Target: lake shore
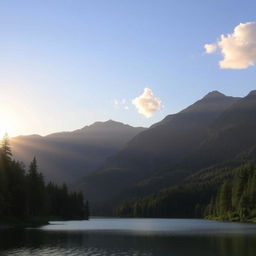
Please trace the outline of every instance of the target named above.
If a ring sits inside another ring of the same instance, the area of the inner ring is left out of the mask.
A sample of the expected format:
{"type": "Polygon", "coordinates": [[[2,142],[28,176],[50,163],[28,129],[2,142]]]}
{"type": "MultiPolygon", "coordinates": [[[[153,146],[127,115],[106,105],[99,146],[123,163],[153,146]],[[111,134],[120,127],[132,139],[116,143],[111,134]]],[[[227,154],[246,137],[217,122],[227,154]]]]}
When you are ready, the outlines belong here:
{"type": "Polygon", "coordinates": [[[49,219],[47,218],[40,218],[22,219],[13,218],[9,218],[5,220],[2,220],[0,223],[0,229],[15,228],[24,228],[35,227],[39,227],[44,225],[48,225],[49,223],[49,219]]]}
{"type": "Polygon", "coordinates": [[[90,256],[95,255],[115,256],[126,255],[159,256],[167,256],[171,251],[173,255],[182,256],[187,255],[196,256],[200,255],[209,256],[214,256],[218,255],[227,256],[255,255],[256,251],[255,245],[256,237],[256,225],[247,223],[224,222],[201,219],[133,218],[93,218],[89,221],[50,221],[49,225],[42,226],[38,228],[33,228],[17,229],[11,228],[4,230],[0,230],[0,255],[13,256],[28,255],[35,256],[39,255],[43,256],[54,255],[58,256],[67,255],[73,256],[80,255],[86,255],[90,256]]]}
{"type": "Polygon", "coordinates": [[[207,220],[211,220],[223,222],[223,221],[228,222],[246,223],[252,223],[256,224],[256,220],[255,216],[254,218],[245,219],[241,219],[238,217],[229,218],[221,217],[211,216],[207,216],[203,219],[207,220]]]}

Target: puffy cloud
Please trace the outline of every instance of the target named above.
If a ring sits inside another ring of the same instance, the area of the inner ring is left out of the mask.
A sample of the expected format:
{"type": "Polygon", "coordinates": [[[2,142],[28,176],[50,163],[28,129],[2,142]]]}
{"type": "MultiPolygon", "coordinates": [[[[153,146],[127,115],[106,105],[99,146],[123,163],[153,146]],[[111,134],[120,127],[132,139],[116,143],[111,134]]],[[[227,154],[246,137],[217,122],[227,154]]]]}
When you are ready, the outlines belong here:
{"type": "Polygon", "coordinates": [[[204,46],[206,53],[210,54],[218,50],[220,51],[223,56],[223,60],[220,61],[219,64],[221,68],[240,69],[245,69],[256,64],[256,22],[249,22],[247,23],[241,23],[237,26],[235,28],[232,34],[225,35],[221,35],[221,36],[217,43],[213,44],[207,44],[204,46]]]}
{"type": "Polygon", "coordinates": [[[152,116],[155,112],[161,108],[161,100],[158,98],[154,97],[153,91],[151,89],[147,88],[145,88],[143,93],[139,96],[132,100],[132,102],[135,106],[140,114],[141,114],[148,118],[152,116]]]}

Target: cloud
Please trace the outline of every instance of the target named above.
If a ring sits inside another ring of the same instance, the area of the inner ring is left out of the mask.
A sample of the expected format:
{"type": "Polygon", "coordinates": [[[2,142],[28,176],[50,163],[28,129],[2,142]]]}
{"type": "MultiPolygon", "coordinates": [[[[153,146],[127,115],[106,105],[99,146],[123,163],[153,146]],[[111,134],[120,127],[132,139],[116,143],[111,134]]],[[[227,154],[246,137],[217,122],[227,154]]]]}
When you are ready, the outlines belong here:
{"type": "Polygon", "coordinates": [[[205,48],[206,53],[210,54],[211,53],[215,52],[217,49],[217,45],[215,44],[205,44],[204,48],[205,48]]]}
{"type": "Polygon", "coordinates": [[[120,104],[118,100],[116,99],[114,99],[113,102],[114,108],[119,109],[119,104],[120,104]]]}
{"type": "Polygon", "coordinates": [[[155,112],[161,108],[161,101],[159,98],[155,98],[152,90],[148,88],[145,88],[143,93],[139,96],[132,100],[132,102],[135,106],[140,114],[141,114],[148,118],[152,116],[155,112]]]}
{"type": "Polygon", "coordinates": [[[205,48],[206,53],[210,54],[218,50],[220,51],[223,56],[223,60],[219,61],[219,66],[224,69],[245,69],[256,64],[256,22],[248,22],[246,23],[241,23],[237,26],[235,28],[232,34],[225,35],[221,35],[221,36],[217,43],[211,44],[205,44],[204,48],[205,48]]]}
{"type": "Polygon", "coordinates": [[[113,100],[113,104],[116,109],[120,109],[121,108],[125,110],[129,110],[129,107],[126,105],[127,101],[126,99],[119,100],[115,99],[113,100]]]}

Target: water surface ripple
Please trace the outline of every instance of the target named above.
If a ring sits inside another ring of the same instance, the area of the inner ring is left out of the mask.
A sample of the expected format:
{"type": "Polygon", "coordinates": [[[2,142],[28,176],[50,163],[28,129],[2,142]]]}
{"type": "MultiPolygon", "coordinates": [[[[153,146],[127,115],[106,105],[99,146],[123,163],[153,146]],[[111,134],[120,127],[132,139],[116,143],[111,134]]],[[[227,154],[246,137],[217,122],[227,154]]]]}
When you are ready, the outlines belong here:
{"type": "Polygon", "coordinates": [[[233,223],[188,219],[117,219],[97,218],[89,221],[75,221],[53,222],[49,225],[36,229],[16,230],[12,229],[4,230],[0,230],[0,255],[7,256],[11,255],[16,256],[38,255],[43,256],[47,255],[56,256],[65,255],[76,256],[80,255],[91,256],[183,256],[256,256],[256,224],[233,223]]]}

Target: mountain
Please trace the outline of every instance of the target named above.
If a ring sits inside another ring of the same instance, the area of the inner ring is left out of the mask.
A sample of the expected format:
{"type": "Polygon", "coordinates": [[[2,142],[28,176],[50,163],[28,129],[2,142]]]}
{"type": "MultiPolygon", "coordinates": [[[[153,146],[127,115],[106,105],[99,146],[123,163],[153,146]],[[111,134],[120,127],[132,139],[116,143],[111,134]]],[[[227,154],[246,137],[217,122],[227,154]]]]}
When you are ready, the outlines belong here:
{"type": "Polygon", "coordinates": [[[77,187],[84,190],[89,199],[96,205],[100,205],[104,208],[106,203],[111,208],[111,201],[113,205],[122,200],[138,196],[144,193],[149,193],[155,190],[177,184],[193,172],[193,167],[179,169],[179,165],[198,151],[198,146],[206,141],[213,124],[224,112],[229,110],[240,98],[229,97],[217,91],[212,91],[200,100],[176,114],[168,116],[163,120],[136,136],[117,154],[106,161],[102,168],[88,176],[78,183],[77,187]]]}
{"type": "MultiPolygon", "coordinates": [[[[202,217],[210,214],[222,218],[217,209],[222,204],[219,200],[217,205],[209,201],[213,199],[220,200],[217,196],[217,193],[222,193],[233,181],[235,173],[238,178],[236,180],[244,177],[239,174],[240,170],[253,170],[250,177],[254,177],[253,171],[256,167],[250,167],[252,163],[256,164],[256,137],[255,133],[256,125],[256,91],[252,91],[245,97],[236,101],[215,119],[208,127],[206,137],[196,146],[194,151],[184,157],[179,163],[136,184],[130,187],[128,192],[123,193],[122,197],[136,200],[121,204],[118,209],[119,214],[123,215],[155,217],[182,217],[202,217]],[[140,206],[135,212],[131,209],[140,206]],[[137,201],[136,197],[145,196],[137,201]],[[177,176],[181,180],[177,183],[177,176]],[[227,185],[222,186],[223,183],[227,185]]],[[[226,214],[225,219],[232,218],[243,218],[239,212],[231,216],[226,214]]],[[[234,191],[230,191],[225,195],[228,199],[228,194],[238,195],[234,191]]],[[[246,211],[252,213],[252,209],[246,209],[246,211]]]]}
{"type": "Polygon", "coordinates": [[[256,196],[256,145],[248,150],[229,161],[215,166],[204,169],[186,178],[181,184],[161,190],[147,196],[134,199],[122,202],[115,210],[115,215],[125,217],[135,217],[184,218],[203,218],[234,221],[255,222],[256,214],[255,208],[256,196]]]}
{"type": "Polygon", "coordinates": [[[195,163],[199,167],[229,160],[233,158],[256,145],[256,132],[255,134],[256,126],[256,91],[251,91],[247,96],[239,100],[219,116],[210,127],[207,138],[202,142],[198,149],[193,155],[189,157],[188,161],[195,163]]]}
{"type": "Polygon", "coordinates": [[[32,135],[28,136],[20,136],[11,138],[11,145],[13,152],[15,158],[22,161],[27,164],[36,156],[41,170],[47,180],[51,180],[58,183],[63,182],[69,182],[84,176],[100,167],[106,159],[122,149],[123,146],[135,136],[146,129],[138,126],[137,128],[110,120],[105,122],[97,122],[93,124],[71,132],[63,132],[51,134],[47,136],[32,135]]]}
{"type": "Polygon", "coordinates": [[[125,155],[128,151],[133,152],[142,152],[143,155],[149,153],[152,162],[152,154],[154,157],[158,169],[160,160],[162,166],[168,166],[181,160],[185,154],[189,154],[205,137],[208,131],[207,129],[211,123],[235,102],[239,99],[238,98],[228,97],[216,91],[213,91],[189,107],[174,115],[168,116],[163,120],[146,131],[135,137],[132,141],[128,143],[123,152],[125,155]]]}

